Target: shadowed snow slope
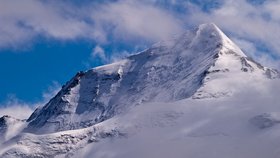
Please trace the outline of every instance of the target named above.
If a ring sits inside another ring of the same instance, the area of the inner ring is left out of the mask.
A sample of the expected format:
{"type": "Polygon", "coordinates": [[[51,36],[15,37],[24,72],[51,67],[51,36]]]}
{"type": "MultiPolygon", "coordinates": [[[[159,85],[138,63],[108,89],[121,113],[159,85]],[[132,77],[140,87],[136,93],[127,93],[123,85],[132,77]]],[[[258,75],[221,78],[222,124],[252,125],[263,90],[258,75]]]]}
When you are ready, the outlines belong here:
{"type": "MultiPolygon", "coordinates": [[[[36,109],[27,121],[27,127],[18,135],[3,143],[0,153],[4,157],[52,157],[56,156],[67,157],[100,157],[113,158],[117,157],[124,158],[136,157],[142,153],[146,153],[145,157],[153,158],[158,157],[191,157],[195,158],[202,157],[219,158],[219,150],[223,151],[220,157],[229,157],[227,153],[237,153],[231,157],[267,157],[274,158],[273,155],[266,155],[272,150],[277,153],[276,148],[269,148],[266,144],[258,146],[253,138],[257,137],[266,143],[280,135],[271,130],[272,137],[263,138],[269,133],[257,135],[260,131],[274,128],[278,129],[277,107],[272,103],[279,100],[275,94],[279,94],[275,88],[279,87],[279,73],[275,70],[267,68],[249,58],[214,24],[202,24],[197,28],[167,41],[162,41],[155,44],[151,48],[116,63],[95,68],[84,72],[80,72],[65,85],[58,94],[43,107],[36,109]],[[236,146],[246,142],[246,137],[250,146],[247,153],[245,146],[236,146]],[[253,151],[263,147],[264,151],[263,156],[253,151]],[[265,109],[263,104],[267,104],[265,109]]],[[[280,142],[272,141],[279,144],[280,142]]]]}

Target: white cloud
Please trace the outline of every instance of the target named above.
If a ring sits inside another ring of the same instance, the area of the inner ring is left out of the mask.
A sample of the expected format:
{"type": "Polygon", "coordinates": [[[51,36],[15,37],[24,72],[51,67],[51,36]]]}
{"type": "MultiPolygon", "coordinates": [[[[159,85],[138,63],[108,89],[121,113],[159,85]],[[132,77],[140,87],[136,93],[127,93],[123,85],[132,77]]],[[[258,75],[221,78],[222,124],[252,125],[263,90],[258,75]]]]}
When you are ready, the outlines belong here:
{"type": "Polygon", "coordinates": [[[104,50],[101,46],[97,45],[93,50],[91,54],[91,58],[93,58],[93,59],[97,57],[101,59],[103,61],[101,62],[107,63],[108,62],[108,58],[107,58],[104,50]]]}
{"type": "Polygon", "coordinates": [[[17,96],[11,95],[9,96],[6,102],[0,104],[0,117],[2,117],[4,115],[9,115],[16,118],[22,119],[26,119],[29,117],[36,107],[42,106],[46,104],[52,97],[54,97],[61,88],[62,87],[58,84],[59,83],[54,81],[48,88],[47,90],[42,93],[42,100],[35,103],[28,103],[21,100],[16,97],[17,96]]]}
{"type": "MultiPolygon", "coordinates": [[[[126,51],[122,51],[114,52],[116,51],[111,52],[111,55],[106,55],[104,48],[100,47],[102,46],[96,45],[91,54],[90,59],[94,61],[97,58],[99,58],[103,64],[106,64],[118,61],[122,59],[123,59],[131,54],[130,52],[126,51]]],[[[91,67],[89,63],[85,63],[89,65],[86,67],[90,68],[91,67]]]]}
{"type": "Polygon", "coordinates": [[[256,60],[257,60],[257,62],[261,63],[266,66],[268,66],[274,68],[280,68],[280,64],[277,60],[272,58],[267,52],[263,52],[263,51],[257,49],[255,43],[251,41],[243,39],[233,38],[233,40],[237,45],[241,47],[247,56],[251,57],[256,60]]]}
{"type": "MultiPolygon", "coordinates": [[[[97,23],[100,26],[109,25],[113,26],[112,31],[113,29],[113,35],[118,38],[125,39],[131,39],[131,36],[135,38],[135,37],[142,38],[148,40],[159,40],[168,37],[177,33],[182,32],[182,25],[180,21],[176,18],[169,12],[150,4],[136,1],[121,1],[113,3],[106,4],[99,6],[99,8],[93,11],[92,16],[93,21],[97,23]]],[[[99,28],[104,28],[103,26],[99,28]]]]}
{"type": "Polygon", "coordinates": [[[38,35],[42,35],[48,38],[54,38],[60,40],[75,40],[80,38],[84,38],[102,43],[106,41],[108,36],[114,36],[114,39],[130,40],[136,37],[147,40],[158,40],[181,30],[181,26],[178,21],[169,13],[148,3],[143,3],[135,1],[120,1],[109,3],[102,3],[92,2],[85,6],[75,6],[68,2],[47,1],[47,2],[32,0],[15,0],[5,1],[1,0],[0,11],[0,48],[14,48],[29,43],[38,35]]]}
{"type": "MultiPolygon", "coordinates": [[[[68,17],[69,12],[67,12],[61,6],[56,4],[33,0],[15,0],[5,1],[1,0],[0,11],[0,24],[1,22],[0,31],[0,48],[7,47],[15,47],[19,45],[28,43],[37,35],[41,35],[62,40],[71,40],[80,37],[87,36],[90,30],[90,26],[86,24],[83,20],[73,17],[68,17]]],[[[66,8],[71,8],[71,6],[65,3],[64,6],[66,8]]]]}
{"type": "Polygon", "coordinates": [[[4,105],[1,105],[0,112],[0,117],[4,116],[2,115],[7,115],[12,116],[16,118],[23,119],[27,119],[33,111],[33,107],[25,103],[20,101],[16,98],[15,97],[11,97],[4,105]]]}
{"type": "Polygon", "coordinates": [[[33,111],[33,109],[27,105],[23,104],[23,105],[16,104],[14,105],[9,105],[6,107],[4,107],[0,108],[0,115],[1,117],[5,115],[13,116],[13,117],[21,119],[26,119],[30,116],[33,111]]]}
{"type": "Polygon", "coordinates": [[[61,86],[57,81],[53,81],[48,87],[47,90],[42,93],[43,100],[41,101],[43,105],[44,104],[45,104],[53,97],[61,90],[61,86]]]}
{"type": "Polygon", "coordinates": [[[113,54],[110,59],[111,62],[115,62],[125,58],[129,56],[131,53],[127,51],[120,51],[122,52],[114,53],[113,54]]]}
{"type": "Polygon", "coordinates": [[[267,1],[269,2],[265,3],[264,8],[265,12],[266,12],[271,15],[272,20],[280,22],[280,9],[279,11],[280,5],[280,1],[267,1]]]}

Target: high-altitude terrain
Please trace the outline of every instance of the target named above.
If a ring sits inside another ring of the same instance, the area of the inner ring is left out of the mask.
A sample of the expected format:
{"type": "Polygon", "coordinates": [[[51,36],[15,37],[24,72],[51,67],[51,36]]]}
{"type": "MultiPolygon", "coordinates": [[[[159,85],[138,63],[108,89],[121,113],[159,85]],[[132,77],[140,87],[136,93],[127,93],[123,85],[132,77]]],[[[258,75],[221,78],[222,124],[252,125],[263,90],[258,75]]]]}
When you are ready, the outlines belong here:
{"type": "Polygon", "coordinates": [[[0,157],[85,157],[108,158],[167,158],[171,157],[178,158],[188,157],[197,158],[215,158],[219,157],[236,158],[252,157],[257,158],[277,158],[280,153],[280,131],[280,112],[279,101],[280,83],[278,71],[263,66],[249,57],[236,45],[213,23],[201,25],[169,40],[158,42],[148,49],[115,63],[94,68],[84,72],[78,72],[45,106],[37,108],[27,120],[19,120],[10,116],[5,116],[0,119],[0,137],[2,144],[0,148],[0,157]]]}

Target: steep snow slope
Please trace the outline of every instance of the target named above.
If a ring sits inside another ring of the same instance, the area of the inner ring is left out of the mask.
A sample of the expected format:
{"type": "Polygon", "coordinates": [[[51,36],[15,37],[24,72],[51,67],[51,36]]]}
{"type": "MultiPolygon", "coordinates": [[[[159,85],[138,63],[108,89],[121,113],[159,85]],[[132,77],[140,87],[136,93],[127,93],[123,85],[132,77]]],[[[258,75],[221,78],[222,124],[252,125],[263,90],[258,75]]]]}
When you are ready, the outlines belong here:
{"type": "Polygon", "coordinates": [[[39,133],[46,133],[88,127],[112,117],[117,114],[123,112],[136,105],[153,101],[162,101],[167,102],[179,100],[193,96],[195,98],[216,97],[228,95],[233,91],[227,87],[233,85],[231,77],[240,77],[240,75],[252,77],[257,76],[261,78],[266,77],[273,78],[279,74],[275,71],[265,68],[247,58],[242,51],[213,24],[204,24],[193,30],[171,40],[159,42],[150,48],[138,54],[131,56],[120,62],[100,67],[84,72],[80,72],[70,81],[61,90],[48,104],[41,109],[36,110],[28,120],[29,124],[26,131],[35,131],[39,133]],[[221,89],[216,89],[218,84],[227,84],[221,89]],[[204,83],[203,87],[200,86],[204,83]]]}
{"type": "Polygon", "coordinates": [[[213,24],[203,24],[197,28],[171,40],[159,42],[148,49],[119,62],[95,68],[86,72],[80,72],[62,88],[60,92],[43,107],[34,111],[27,121],[28,127],[21,133],[1,145],[0,156],[5,157],[98,157],[115,158],[138,157],[197,157],[208,157],[212,158],[221,157],[252,157],[257,158],[265,157],[276,158],[279,151],[274,145],[280,144],[276,138],[280,136],[278,130],[279,116],[280,109],[275,103],[279,102],[279,73],[275,70],[264,67],[249,58],[225,35],[213,24]]]}

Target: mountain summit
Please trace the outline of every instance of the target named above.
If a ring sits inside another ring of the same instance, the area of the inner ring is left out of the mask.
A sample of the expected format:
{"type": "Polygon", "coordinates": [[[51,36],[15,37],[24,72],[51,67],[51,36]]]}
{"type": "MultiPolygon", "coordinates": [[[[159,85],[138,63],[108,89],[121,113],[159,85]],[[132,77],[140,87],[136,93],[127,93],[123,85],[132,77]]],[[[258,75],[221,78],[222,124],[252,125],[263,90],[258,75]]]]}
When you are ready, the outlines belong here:
{"type": "Polygon", "coordinates": [[[278,98],[273,95],[271,88],[279,85],[279,73],[275,70],[265,67],[251,59],[213,23],[201,25],[169,40],[158,42],[148,49],[115,63],[94,68],[84,72],[79,72],[70,80],[62,88],[45,106],[36,109],[26,121],[3,116],[0,126],[1,132],[5,134],[13,127],[9,122],[20,125],[21,131],[6,139],[0,148],[0,157],[53,157],[57,156],[64,157],[95,157],[118,158],[143,157],[159,157],[163,158],[172,157],[180,158],[187,157],[227,157],[232,154],[234,158],[251,157],[259,158],[264,157],[277,158],[269,154],[275,147],[269,146],[262,153],[256,142],[255,137],[264,142],[269,142],[276,139],[279,134],[266,130],[278,127],[280,115],[277,111],[277,107],[273,104],[278,98]],[[267,132],[273,133],[271,137],[266,136],[267,132]]]}
{"type": "Polygon", "coordinates": [[[229,83],[234,82],[231,77],[250,76],[254,76],[272,78],[278,76],[278,72],[264,67],[250,59],[213,23],[200,25],[197,29],[186,32],[182,35],[173,39],[155,44],[151,48],[116,63],[95,68],[84,72],[80,72],[64,86],[60,92],[43,107],[35,111],[28,120],[29,124],[27,130],[32,132],[45,133],[76,129],[88,127],[108,119],[137,105],[147,102],[157,102],[161,101],[168,102],[179,100],[191,97],[196,99],[214,97],[220,97],[230,95],[231,91],[229,83]],[[217,81],[222,79],[221,84],[227,83],[228,85],[221,87],[222,89],[212,88],[218,84],[217,81]]]}

